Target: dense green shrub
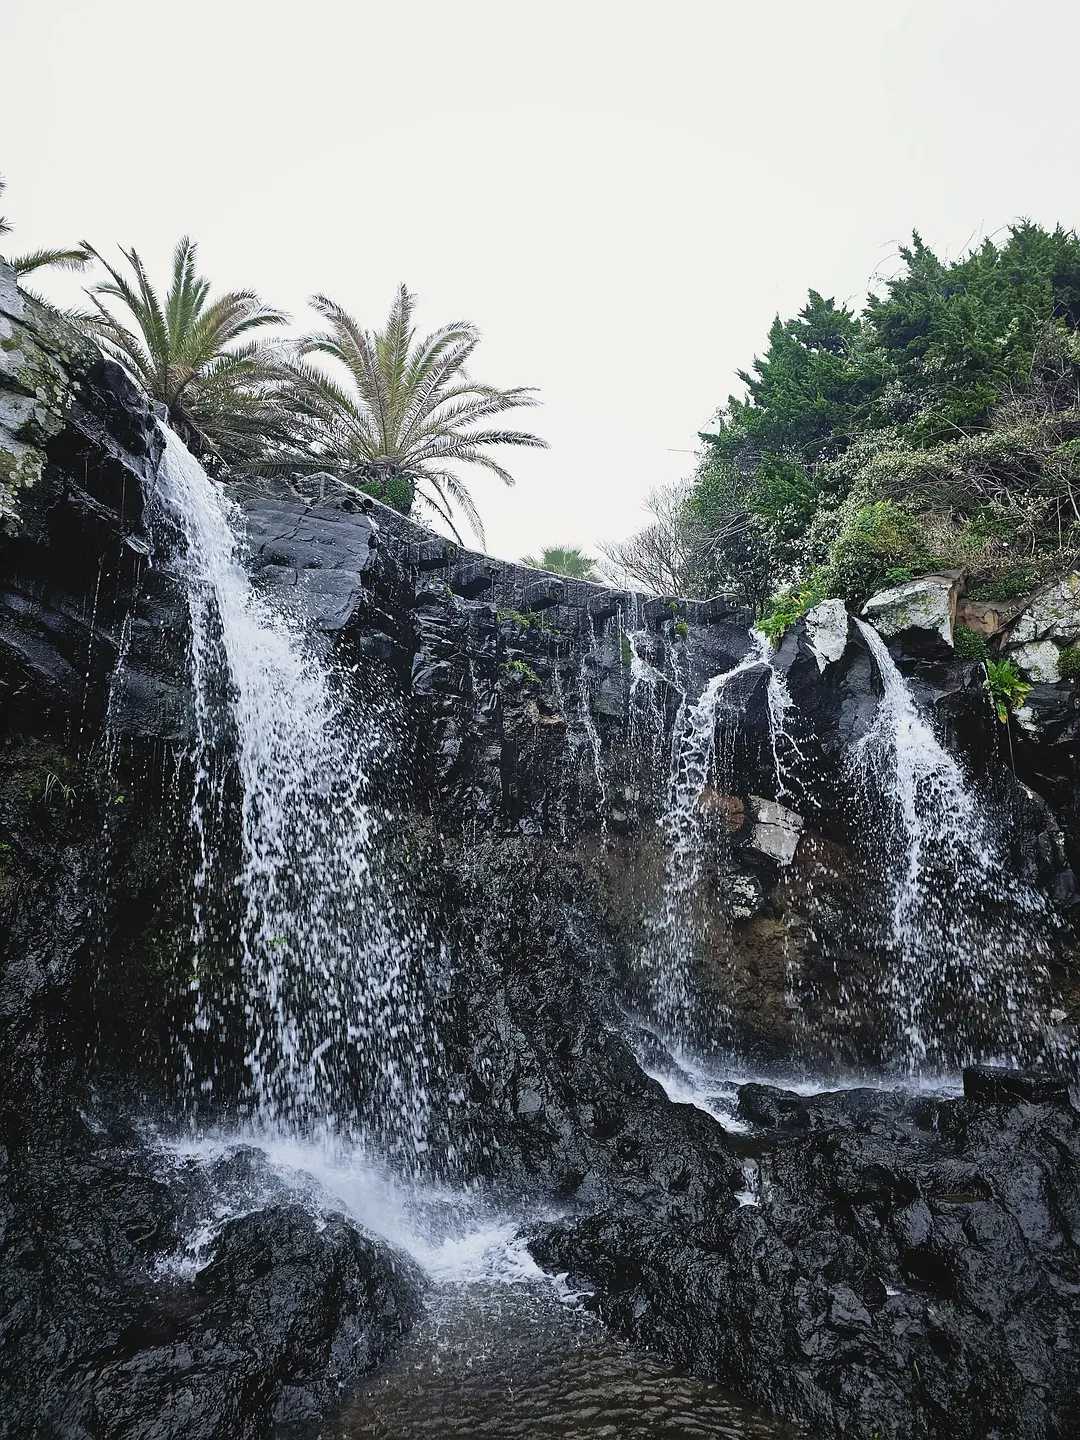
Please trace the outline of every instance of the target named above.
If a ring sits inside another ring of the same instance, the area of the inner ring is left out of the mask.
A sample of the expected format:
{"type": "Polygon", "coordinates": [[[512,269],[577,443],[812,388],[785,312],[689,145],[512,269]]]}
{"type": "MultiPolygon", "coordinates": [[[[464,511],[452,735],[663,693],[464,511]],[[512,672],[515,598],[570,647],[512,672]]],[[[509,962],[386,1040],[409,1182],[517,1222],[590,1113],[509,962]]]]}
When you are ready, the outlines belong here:
{"type": "Polygon", "coordinates": [[[416,487],[412,477],[398,470],[388,469],[382,475],[369,479],[363,479],[356,483],[358,489],[405,515],[410,514],[415,501],[416,487]]]}
{"type": "Polygon", "coordinates": [[[545,632],[550,628],[543,612],[537,611],[520,612],[512,609],[498,609],[495,616],[499,622],[511,622],[524,632],[534,629],[540,632],[545,632]]]}
{"type": "Polygon", "coordinates": [[[508,680],[521,682],[527,684],[542,684],[539,675],[524,660],[516,659],[503,663],[503,676],[508,680]]]}
{"type": "Polygon", "coordinates": [[[989,648],[985,636],[972,628],[963,624],[958,624],[954,627],[953,638],[956,653],[959,658],[970,661],[985,661],[989,653],[989,648]]]}
{"type": "Polygon", "coordinates": [[[1075,679],[1080,678],[1080,643],[1074,643],[1061,651],[1059,658],[1059,669],[1062,676],[1068,679],[1075,679]]]}
{"type": "Polygon", "coordinates": [[[782,590],[773,598],[759,619],[757,627],[773,645],[778,644],[786,631],[827,595],[824,570],[814,571],[803,584],[795,588],[782,590]]]}
{"type": "Polygon", "coordinates": [[[991,571],[987,571],[972,578],[967,587],[967,594],[970,599],[985,601],[1008,601],[1026,596],[1039,586],[1042,576],[1039,565],[1029,561],[991,571]]]}
{"type": "Polygon", "coordinates": [[[858,314],[813,291],[795,319],[773,321],[765,351],[741,377],[746,391],[721,408],[706,443],[689,501],[716,579],[737,579],[773,629],[785,625],[807,576],[816,572],[827,593],[857,602],[873,590],[939,568],[966,568],[977,576],[975,597],[1012,600],[1077,561],[1080,553],[1080,243],[1074,232],[1023,223],[954,262],[941,261],[917,236],[901,252],[902,268],[858,314]]]}
{"type": "Polygon", "coordinates": [[[916,518],[889,500],[879,500],[856,511],[831,548],[828,565],[828,588],[830,594],[854,601],[890,584],[903,582],[894,578],[899,572],[905,580],[933,568],[933,558],[925,551],[916,518]]]}

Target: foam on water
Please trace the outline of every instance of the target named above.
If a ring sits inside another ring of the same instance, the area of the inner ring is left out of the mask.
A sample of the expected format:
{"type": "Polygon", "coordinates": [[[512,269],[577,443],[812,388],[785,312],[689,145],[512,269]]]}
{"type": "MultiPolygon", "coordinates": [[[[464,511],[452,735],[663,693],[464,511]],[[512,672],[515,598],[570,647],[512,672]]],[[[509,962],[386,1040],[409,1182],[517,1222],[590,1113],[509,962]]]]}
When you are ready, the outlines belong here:
{"type": "MultiPolygon", "coordinates": [[[[238,1147],[254,1146],[268,1159],[275,1182],[283,1184],[290,1199],[304,1204],[319,1216],[339,1212],[413,1258],[429,1277],[440,1283],[515,1283],[538,1281],[560,1285],[560,1277],[550,1277],[535,1264],[520,1235],[524,1214],[494,1211],[478,1195],[462,1190],[401,1180],[364,1149],[322,1143],[252,1129],[158,1139],[164,1169],[189,1165],[208,1168],[238,1147]]],[[[257,1210],[281,1195],[276,1187],[255,1183],[238,1195],[213,1194],[205,1211],[196,1218],[179,1253],[169,1258],[165,1268],[175,1274],[190,1275],[207,1263],[216,1236],[227,1221],[257,1210]]]]}

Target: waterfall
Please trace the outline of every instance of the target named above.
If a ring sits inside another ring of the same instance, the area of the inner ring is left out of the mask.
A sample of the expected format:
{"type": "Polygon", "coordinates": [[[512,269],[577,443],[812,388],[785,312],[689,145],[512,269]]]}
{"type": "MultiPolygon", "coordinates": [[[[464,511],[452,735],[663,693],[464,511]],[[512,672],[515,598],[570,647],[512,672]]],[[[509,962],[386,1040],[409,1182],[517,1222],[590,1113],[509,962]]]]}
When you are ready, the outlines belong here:
{"type": "Polygon", "coordinates": [[[754,633],[752,650],[731,669],[712,677],[696,703],[682,702],[672,745],[672,770],[667,810],[663,822],[666,857],[665,875],[660,903],[648,919],[646,945],[640,963],[649,976],[654,1016],[672,1039],[681,1045],[688,1040],[693,1010],[692,971],[703,937],[697,901],[704,849],[701,807],[711,773],[730,769],[730,756],[722,752],[731,732],[724,720],[738,714],[735,704],[728,705],[728,686],[739,676],[767,662],[767,641],[754,633]],[[722,753],[717,755],[718,730],[722,753]]]}
{"type": "Polygon", "coordinates": [[[960,1064],[996,1051],[1012,1061],[1040,1059],[1044,1042],[1035,999],[1045,982],[1046,910],[1038,894],[1009,874],[992,835],[988,815],[954,758],[942,747],[876,629],[856,620],[881,676],[882,693],[873,723],[849,754],[849,770],[866,797],[884,800],[883,832],[879,838],[888,893],[886,1000],[896,1027],[900,1064],[909,1071],[960,1064]]]}
{"type": "Polygon", "coordinates": [[[364,1135],[414,1151],[423,1144],[430,1042],[423,1012],[420,961],[428,942],[423,923],[411,917],[380,859],[387,821],[371,795],[370,777],[393,714],[370,705],[362,711],[300,623],[255,590],[241,559],[240,514],[174,434],[169,430],[155,488],[159,518],[179,532],[190,619],[190,676],[194,698],[191,825],[196,853],[192,926],[192,976],[195,1034],[189,1047],[190,1085],[213,1095],[216,1073],[199,1055],[222,1050],[222,1037],[243,1045],[241,1093],[254,1121],[279,1131],[360,1128],[364,1135]]]}

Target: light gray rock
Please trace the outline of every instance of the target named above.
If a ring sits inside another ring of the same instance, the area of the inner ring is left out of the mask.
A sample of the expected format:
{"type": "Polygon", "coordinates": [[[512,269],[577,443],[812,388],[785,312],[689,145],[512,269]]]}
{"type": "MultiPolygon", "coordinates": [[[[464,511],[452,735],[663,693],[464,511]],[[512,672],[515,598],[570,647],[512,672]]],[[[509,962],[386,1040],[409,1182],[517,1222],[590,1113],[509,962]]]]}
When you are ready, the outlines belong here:
{"type": "Polygon", "coordinates": [[[746,803],[752,819],[752,828],[748,847],[782,867],[789,865],[794,858],[804,825],[803,817],[776,802],[756,796],[747,796],[746,803]]]}
{"type": "Polygon", "coordinates": [[[888,640],[909,631],[922,631],[939,637],[948,647],[953,645],[953,627],[962,571],[948,571],[921,577],[875,594],[864,605],[862,615],[888,640]]]}
{"type": "Polygon", "coordinates": [[[1027,676],[1036,683],[1054,683],[1061,679],[1059,647],[1051,640],[1038,640],[1009,649],[1009,656],[1027,676]]]}
{"type": "Polygon", "coordinates": [[[845,650],[848,637],[849,619],[845,603],[839,599],[831,599],[820,602],[808,612],[805,618],[807,641],[817,663],[819,672],[823,672],[827,665],[839,659],[845,650]]]}
{"type": "Polygon", "coordinates": [[[1080,638],[1080,572],[1071,572],[1035,594],[1017,618],[1009,637],[1009,645],[1027,645],[1033,642],[1051,640],[1066,642],[1080,638]]]}
{"type": "Polygon", "coordinates": [[[25,302],[19,289],[13,268],[0,258],[0,339],[10,339],[13,333],[12,319],[21,320],[25,313],[25,302]]]}

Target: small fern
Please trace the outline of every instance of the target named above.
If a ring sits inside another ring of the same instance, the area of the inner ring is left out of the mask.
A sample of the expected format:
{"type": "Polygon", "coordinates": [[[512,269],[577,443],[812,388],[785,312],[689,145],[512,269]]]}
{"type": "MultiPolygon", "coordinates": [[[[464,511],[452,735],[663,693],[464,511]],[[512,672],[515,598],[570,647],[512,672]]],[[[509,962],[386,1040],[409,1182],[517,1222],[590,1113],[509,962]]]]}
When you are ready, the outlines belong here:
{"type": "Polygon", "coordinates": [[[1011,713],[1023,707],[1033,687],[1022,678],[1014,663],[1007,659],[998,661],[985,660],[986,683],[998,720],[1003,724],[1007,724],[1011,713]]]}

